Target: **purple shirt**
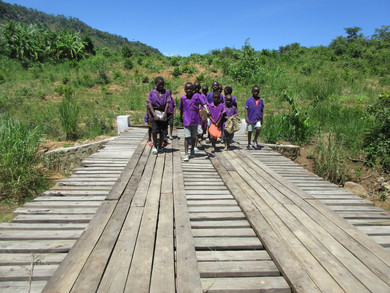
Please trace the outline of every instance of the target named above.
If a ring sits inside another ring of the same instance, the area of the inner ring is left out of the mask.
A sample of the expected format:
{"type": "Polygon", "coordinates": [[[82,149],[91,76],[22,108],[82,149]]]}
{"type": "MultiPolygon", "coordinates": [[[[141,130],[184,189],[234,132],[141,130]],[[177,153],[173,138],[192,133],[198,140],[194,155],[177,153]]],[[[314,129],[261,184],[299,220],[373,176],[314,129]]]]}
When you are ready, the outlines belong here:
{"type": "Polygon", "coordinates": [[[149,95],[147,99],[147,103],[149,103],[149,105],[152,105],[153,109],[156,110],[164,111],[167,103],[171,103],[172,97],[171,99],[171,94],[169,90],[164,90],[166,91],[162,94],[161,94],[155,89],[153,89],[153,90],[149,92],[149,95]]]}
{"type": "Polygon", "coordinates": [[[248,119],[250,124],[259,122],[257,121],[262,121],[263,116],[264,104],[263,100],[260,97],[258,105],[256,105],[256,102],[254,97],[249,97],[251,98],[248,98],[245,104],[245,109],[246,107],[248,114],[248,119]]]}
{"type": "MultiPolygon", "coordinates": [[[[207,98],[208,104],[212,104],[213,102],[213,92],[210,92],[207,96],[207,98]]],[[[224,103],[224,97],[221,93],[220,96],[220,103],[224,103]]]]}
{"type": "MultiPolygon", "coordinates": [[[[213,104],[215,103],[211,103],[209,107],[211,117],[213,118],[216,123],[222,115],[224,115],[226,107],[225,105],[221,103],[216,106],[216,105],[213,104]]],[[[222,123],[222,118],[220,122],[217,126],[218,126],[218,129],[221,129],[222,123]]]]}
{"type": "Polygon", "coordinates": [[[186,95],[181,97],[179,106],[179,110],[183,112],[183,126],[189,126],[200,125],[201,123],[201,119],[199,111],[200,105],[204,105],[203,101],[200,94],[196,93],[191,97],[193,98],[188,98],[186,95]]]}
{"type": "Polygon", "coordinates": [[[231,117],[232,116],[238,116],[238,112],[236,107],[235,106],[231,106],[229,109],[225,104],[225,116],[226,114],[223,124],[223,130],[225,130],[225,124],[227,120],[227,118],[231,117]]]}
{"type": "Polygon", "coordinates": [[[171,114],[173,114],[174,110],[173,112],[175,105],[176,107],[176,102],[174,98],[171,98],[171,102],[169,103],[167,112],[171,114]]]}

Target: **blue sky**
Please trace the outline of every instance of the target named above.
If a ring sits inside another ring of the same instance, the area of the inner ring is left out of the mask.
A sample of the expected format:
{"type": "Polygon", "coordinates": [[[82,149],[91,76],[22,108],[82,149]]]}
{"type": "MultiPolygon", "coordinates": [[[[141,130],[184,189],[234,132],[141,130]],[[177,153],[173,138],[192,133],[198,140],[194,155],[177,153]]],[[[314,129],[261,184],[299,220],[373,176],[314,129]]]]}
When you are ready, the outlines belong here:
{"type": "Polygon", "coordinates": [[[166,55],[176,55],[187,56],[193,53],[205,54],[214,49],[223,49],[224,47],[241,48],[246,39],[250,38],[250,43],[256,50],[269,49],[277,49],[281,46],[297,42],[306,47],[327,45],[338,36],[346,36],[344,28],[357,26],[362,28],[362,33],[366,36],[370,36],[375,33],[375,28],[379,28],[383,25],[390,25],[390,0],[372,0],[368,1],[356,0],[281,0],[277,1],[251,0],[182,1],[176,0],[157,1],[151,0],[147,1],[121,0],[117,1],[89,0],[22,0],[14,1],[6,0],[6,2],[36,9],[50,14],[76,17],[92,27],[104,31],[125,37],[132,41],[139,41],[156,48],[166,55]]]}

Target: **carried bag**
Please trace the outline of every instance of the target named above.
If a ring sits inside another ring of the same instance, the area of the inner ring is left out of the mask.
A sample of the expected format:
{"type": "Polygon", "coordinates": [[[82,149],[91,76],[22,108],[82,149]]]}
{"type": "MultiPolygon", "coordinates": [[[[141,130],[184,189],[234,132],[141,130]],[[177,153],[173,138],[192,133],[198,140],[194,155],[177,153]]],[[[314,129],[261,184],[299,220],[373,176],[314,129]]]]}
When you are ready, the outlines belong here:
{"type": "Polygon", "coordinates": [[[227,120],[225,124],[225,130],[230,134],[231,134],[240,130],[242,125],[241,119],[237,116],[230,116],[227,120]]]}
{"type": "Polygon", "coordinates": [[[155,110],[155,113],[157,117],[161,119],[163,117],[164,113],[164,112],[159,110],[155,110]]]}
{"type": "Polygon", "coordinates": [[[212,123],[209,128],[208,130],[210,135],[211,135],[215,138],[218,138],[222,136],[222,133],[214,123],[212,123]]]}

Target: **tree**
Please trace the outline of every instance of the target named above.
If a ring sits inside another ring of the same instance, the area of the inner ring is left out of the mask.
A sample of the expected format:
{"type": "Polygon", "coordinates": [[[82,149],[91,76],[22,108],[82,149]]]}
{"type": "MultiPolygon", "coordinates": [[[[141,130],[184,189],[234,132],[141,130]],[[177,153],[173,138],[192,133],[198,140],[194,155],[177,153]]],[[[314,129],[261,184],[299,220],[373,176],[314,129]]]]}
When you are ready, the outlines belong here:
{"type": "Polygon", "coordinates": [[[360,27],[347,27],[349,28],[344,28],[348,36],[347,35],[347,40],[352,41],[350,40],[355,40],[362,39],[364,37],[363,34],[358,34],[358,32],[362,30],[360,27]]]}

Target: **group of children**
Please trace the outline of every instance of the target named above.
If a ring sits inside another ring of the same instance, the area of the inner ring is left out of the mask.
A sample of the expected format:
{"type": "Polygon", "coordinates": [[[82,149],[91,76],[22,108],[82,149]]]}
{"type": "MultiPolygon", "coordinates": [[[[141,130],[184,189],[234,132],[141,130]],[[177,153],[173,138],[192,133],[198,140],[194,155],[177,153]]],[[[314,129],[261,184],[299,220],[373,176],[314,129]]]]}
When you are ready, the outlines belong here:
{"type": "MultiPolygon", "coordinates": [[[[190,157],[198,151],[197,143],[203,140],[204,135],[207,134],[212,146],[210,152],[215,153],[217,140],[222,137],[225,144],[225,151],[229,150],[233,134],[226,131],[225,126],[226,121],[232,116],[238,116],[237,103],[236,97],[232,95],[232,88],[228,86],[224,87],[222,95],[222,87],[216,80],[212,85],[212,92],[208,93],[208,85],[201,86],[200,82],[197,81],[193,83],[187,82],[184,87],[185,95],[181,97],[178,108],[180,112],[180,119],[184,128],[184,150],[185,154],[183,160],[188,161],[190,157]],[[191,148],[189,152],[189,144],[191,144],[191,148]]],[[[172,140],[173,121],[176,116],[176,104],[175,99],[171,97],[171,92],[164,88],[165,84],[163,77],[157,77],[155,80],[155,86],[153,90],[149,92],[147,100],[147,111],[145,117],[145,121],[149,126],[149,140],[148,145],[153,146],[152,155],[162,151],[168,142],[168,139],[172,140]],[[168,125],[170,126],[168,136],[168,125]],[[157,137],[159,133],[159,140],[157,137]]],[[[252,88],[252,96],[248,98],[245,104],[245,118],[248,128],[248,149],[258,148],[258,139],[263,119],[264,102],[260,96],[260,89],[257,85],[252,88]],[[256,131],[252,145],[251,140],[253,131],[256,131]]]]}

